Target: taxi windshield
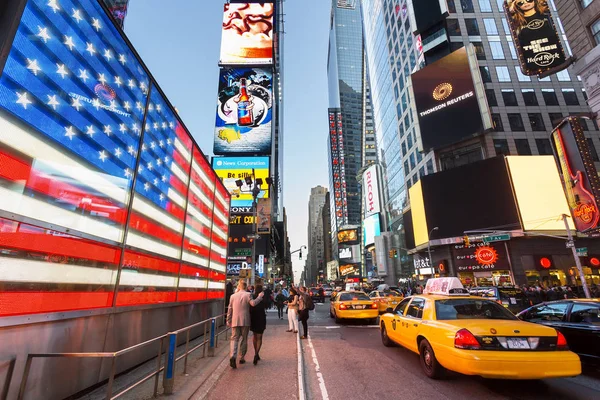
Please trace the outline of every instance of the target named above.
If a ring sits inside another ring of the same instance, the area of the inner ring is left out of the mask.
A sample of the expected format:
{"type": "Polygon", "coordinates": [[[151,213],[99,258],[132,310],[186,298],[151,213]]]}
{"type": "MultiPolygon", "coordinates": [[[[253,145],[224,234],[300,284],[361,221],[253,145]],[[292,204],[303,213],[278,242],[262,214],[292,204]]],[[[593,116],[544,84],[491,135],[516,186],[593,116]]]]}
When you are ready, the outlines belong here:
{"type": "Polygon", "coordinates": [[[362,293],[341,293],[339,301],[349,301],[366,300],[370,300],[370,299],[366,294],[362,293]]]}
{"type": "Polygon", "coordinates": [[[394,291],[390,291],[388,292],[384,292],[386,297],[399,297],[403,296],[398,292],[394,291]]]}
{"type": "Polygon", "coordinates": [[[449,299],[445,300],[439,300],[435,301],[435,305],[437,320],[479,319],[514,320],[518,319],[512,313],[496,303],[488,300],[464,299],[449,299]]]}

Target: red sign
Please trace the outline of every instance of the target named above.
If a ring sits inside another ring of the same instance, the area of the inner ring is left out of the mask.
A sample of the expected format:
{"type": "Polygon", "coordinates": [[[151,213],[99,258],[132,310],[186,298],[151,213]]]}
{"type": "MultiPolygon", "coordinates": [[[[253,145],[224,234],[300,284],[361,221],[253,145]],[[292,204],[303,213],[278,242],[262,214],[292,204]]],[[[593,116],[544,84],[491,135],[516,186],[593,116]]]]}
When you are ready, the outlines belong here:
{"type": "Polygon", "coordinates": [[[498,255],[495,249],[491,247],[487,246],[483,246],[476,249],[475,256],[478,263],[482,265],[490,265],[495,264],[498,259],[498,255]]]}

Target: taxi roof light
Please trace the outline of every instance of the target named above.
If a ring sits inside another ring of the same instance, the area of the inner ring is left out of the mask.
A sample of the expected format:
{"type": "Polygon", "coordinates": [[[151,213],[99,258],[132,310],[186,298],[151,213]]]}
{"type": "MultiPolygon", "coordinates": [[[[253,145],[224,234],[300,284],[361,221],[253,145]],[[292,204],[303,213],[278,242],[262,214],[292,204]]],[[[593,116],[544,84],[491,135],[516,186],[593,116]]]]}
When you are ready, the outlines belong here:
{"type": "Polygon", "coordinates": [[[455,334],[454,347],[461,349],[476,350],[481,348],[480,344],[473,334],[467,329],[461,329],[455,334]]]}
{"type": "Polygon", "coordinates": [[[568,345],[565,337],[561,332],[557,330],[557,340],[556,349],[559,350],[568,350],[568,345]]]}
{"type": "Polygon", "coordinates": [[[463,286],[459,278],[455,277],[445,277],[443,278],[432,278],[427,281],[426,286],[423,292],[425,294],[435,295],[456,296],[469,296],[469,292],[463,286]]]}

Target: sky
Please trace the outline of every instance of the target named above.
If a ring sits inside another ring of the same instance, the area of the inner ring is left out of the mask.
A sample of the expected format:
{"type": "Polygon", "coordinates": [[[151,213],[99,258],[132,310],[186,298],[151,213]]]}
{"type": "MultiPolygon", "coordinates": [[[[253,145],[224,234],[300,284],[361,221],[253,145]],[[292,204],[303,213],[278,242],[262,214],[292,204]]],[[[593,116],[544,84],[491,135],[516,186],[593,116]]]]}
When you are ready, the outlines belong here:
{"type": "MultiPolygon", "coordinates": [[[[288,230],[292,251],[307,243],[308,204],[311,188],[320,185],[328,188],[327,143],[328,122],[327,117],[328,98],[326,73],[330,11],[330,0],[288,0],[284,2],[285,22],[284,53],[284,124],[283,129],[284,151],[284,203],[288,217],[288,230]]],[[[212,156],[218,76],[218,66],[223,6],[224,0],[131,0],[125,23],[125,32],[166,95],[179,112],[180,116],[206,155],[212,156]]],[[[304,266],[307,251],[303,250],[303,257],[300,261],[297,253],[292,256],[296,282],[304,266]]]]}

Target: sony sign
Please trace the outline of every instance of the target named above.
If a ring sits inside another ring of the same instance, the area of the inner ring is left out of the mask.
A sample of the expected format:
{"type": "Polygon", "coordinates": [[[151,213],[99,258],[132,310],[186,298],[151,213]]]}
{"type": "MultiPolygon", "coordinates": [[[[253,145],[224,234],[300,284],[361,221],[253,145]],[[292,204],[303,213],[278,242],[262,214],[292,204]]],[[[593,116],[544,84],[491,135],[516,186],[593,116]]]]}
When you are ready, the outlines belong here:
{"type": "Polygon", "coordinates": [[[365,218],[373,214],[381,212],[377,169],[377,165],[372,165],[364,172],[363,177],[363,193],[365,213],[365,218]]]}

